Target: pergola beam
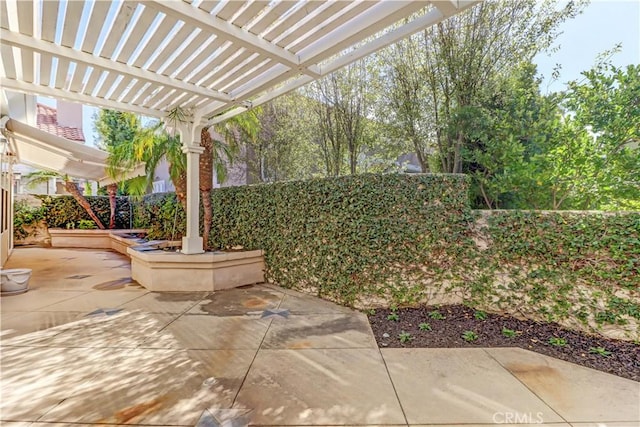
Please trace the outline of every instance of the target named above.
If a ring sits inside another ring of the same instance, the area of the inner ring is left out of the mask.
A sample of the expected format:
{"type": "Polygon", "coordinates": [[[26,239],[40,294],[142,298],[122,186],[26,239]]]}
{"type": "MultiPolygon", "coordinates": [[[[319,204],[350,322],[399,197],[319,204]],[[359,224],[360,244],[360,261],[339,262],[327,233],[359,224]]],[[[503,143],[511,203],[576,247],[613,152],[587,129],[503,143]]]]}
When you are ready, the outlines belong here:
{"type": "Polygon", "coordinates": [[[29,83],[6,78],[0,78],[0,86],[4,89],[29,94],[33,94],[93,106],[100,108],[105,108],[128,112],[134,112],[145,116],[163,118],[167,115],[165,111],[151,109],[132,104],[127,104],[83,94],[65,91],[47,86],[38,85],[33,83],[29,83]]]}
{"type": "Polygon", "coordinates": [[[142,0],[141,3],[195,26],[205,31],[220,35],[238,45],[259,53],[277,61],[291,68],[316,78],[320,76],[319,70],[313,65],[301,66],[299,57],[288,51],[232,24],[222,19],[205,12],[181,1],[151,0],[142,0]]]}
{"type": "Polygon", "coordinates": [[[3,44],[19,48],[27,52],[31,51],[40,53],[86,65],[102,71],[106,71],[123,75],[140,80],[145,80],[160,85],[224,101],[231,101],[230,95],[171,78],[164,75],[129,66],[125,64],[46,41],[37,39],[1,28],[0,33],[0,38],[3,44]]]}

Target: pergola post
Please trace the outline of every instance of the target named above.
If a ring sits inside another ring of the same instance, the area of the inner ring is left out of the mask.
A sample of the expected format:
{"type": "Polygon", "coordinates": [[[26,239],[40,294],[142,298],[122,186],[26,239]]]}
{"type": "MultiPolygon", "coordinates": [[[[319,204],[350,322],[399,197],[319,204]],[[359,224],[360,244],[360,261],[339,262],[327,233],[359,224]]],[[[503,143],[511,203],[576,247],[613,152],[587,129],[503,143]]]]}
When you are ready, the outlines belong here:
{"type": "Polygon", "coordinates": [[[196,254],[203,253],[203,239],[199,232],[199,157],[205,149],[199,145],[199,140],[201,125],[194,125],[194,123],[181,123],[178,127],[181,137],[183,143],[182,150],[187,155],[186,174],[186,234],[182,239],[182,248],[181,252],[184,254],[196,254]]]}

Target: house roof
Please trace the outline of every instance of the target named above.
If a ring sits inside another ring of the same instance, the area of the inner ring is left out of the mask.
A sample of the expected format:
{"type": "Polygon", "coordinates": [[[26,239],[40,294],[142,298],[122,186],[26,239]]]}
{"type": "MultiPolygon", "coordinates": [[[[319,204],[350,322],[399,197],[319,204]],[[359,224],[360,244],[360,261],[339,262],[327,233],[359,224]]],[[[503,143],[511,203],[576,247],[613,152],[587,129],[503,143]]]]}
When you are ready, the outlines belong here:
{"type": "Polygon", "coordinates": [[[36,107],[37,115],[36,120],[38,129],[72,141],[85,142],[85,138],[82,129],[73,127],[68,127],[59,125],[57,117],[57,111],[56,109],[43,104],[37,103],[36,107]]]}
{"type": "Polygon", "coordinates": [[[3,89],[57,98],[83,104],[134,112],[150,116],[163,117],[178,107],[193,114],[194,122],[213,124],[295,89],[464,10],[480,0],[445,0],[423,1],[377,0],[338,1],[316,0],[222,0],[142,0],[118,1],[8,0],[0,2],[0,37],[2,41],[0,83],[3,89]]]}

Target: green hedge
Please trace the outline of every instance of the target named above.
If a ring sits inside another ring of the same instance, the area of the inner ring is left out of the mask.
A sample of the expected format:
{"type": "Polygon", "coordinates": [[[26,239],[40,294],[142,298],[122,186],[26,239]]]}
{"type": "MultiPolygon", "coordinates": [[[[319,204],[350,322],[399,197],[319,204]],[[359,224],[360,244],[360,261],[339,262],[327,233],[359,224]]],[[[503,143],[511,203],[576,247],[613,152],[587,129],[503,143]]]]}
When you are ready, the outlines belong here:
{"type": "MultiPolygon", "coordinates": [[[[44,211],[44,218],[49,228],[78,228],[80,221],[85,220],[92,221],[88,214],[77,202],[72,196],[66,195],[59,195],[57,196],[37,196],[42,202],[42,208],[44,211]]],[[[133,206],[128,197],[119,196],[116,200],[116,229],[128,229],[136,226],[132,217],[133,211],[133,206]]],[[[109,196],[85,196],[96,215],[102,222],[105,227],[109,226],[110,211],[109,196]]]]}
{"type": "Polygon", "coordinates": [[[175,193],[157,193],[144,196],[143,200],[134,206],[134,214],[136,227],[145,228],[148,230],[148,238],[153,239],[177,240],[181,238],[185,232],[186,222],[185,212],[180,204],[177,200],[175,193]]]}
{"type": "Polygon", "coordinates": [[[489,307],[499,311],[568,324],[577,323],[597,331],[602,325],[625,325],[638,336],[637,322],[640,322],[640,213],[557,212],[495,211],[483,213],[484,220],[477,235],[487,243],[486,249],[472,248],[470,254],[475,256],[474,273],[467,277],[468,300],[472,305],[489,307]]]}

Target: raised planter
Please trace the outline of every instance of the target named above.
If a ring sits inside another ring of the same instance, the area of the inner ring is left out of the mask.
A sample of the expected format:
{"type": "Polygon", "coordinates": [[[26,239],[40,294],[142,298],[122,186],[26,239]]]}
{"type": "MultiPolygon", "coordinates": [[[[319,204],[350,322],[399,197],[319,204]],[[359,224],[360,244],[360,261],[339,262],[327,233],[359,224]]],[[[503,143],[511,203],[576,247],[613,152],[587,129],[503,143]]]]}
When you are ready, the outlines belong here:
{"type": "Polygon", "coordinates": [[[132,246],[127,251],[131,259],[131,266],[132,278],[146,288],[152,291],[215,291],[264,282],[264,264],[263,251],[259,250],[236,252],[211,252],[186,255],[178,252],[158,250],[150,251],[142,251],[132,246]]]}
{"type": "Polygon", "coordinates": [[[52,228],[48,230],[51,237],[51,247],[76,248],[113,249],[121,253],[126,254],[125,239],[117,237],[126,234],[133,234],[147,232],[143,229],[111,230],[104,230],[58,229],[52,228]],[[117,238],[116,248],[111,243],[117,238]]]}

